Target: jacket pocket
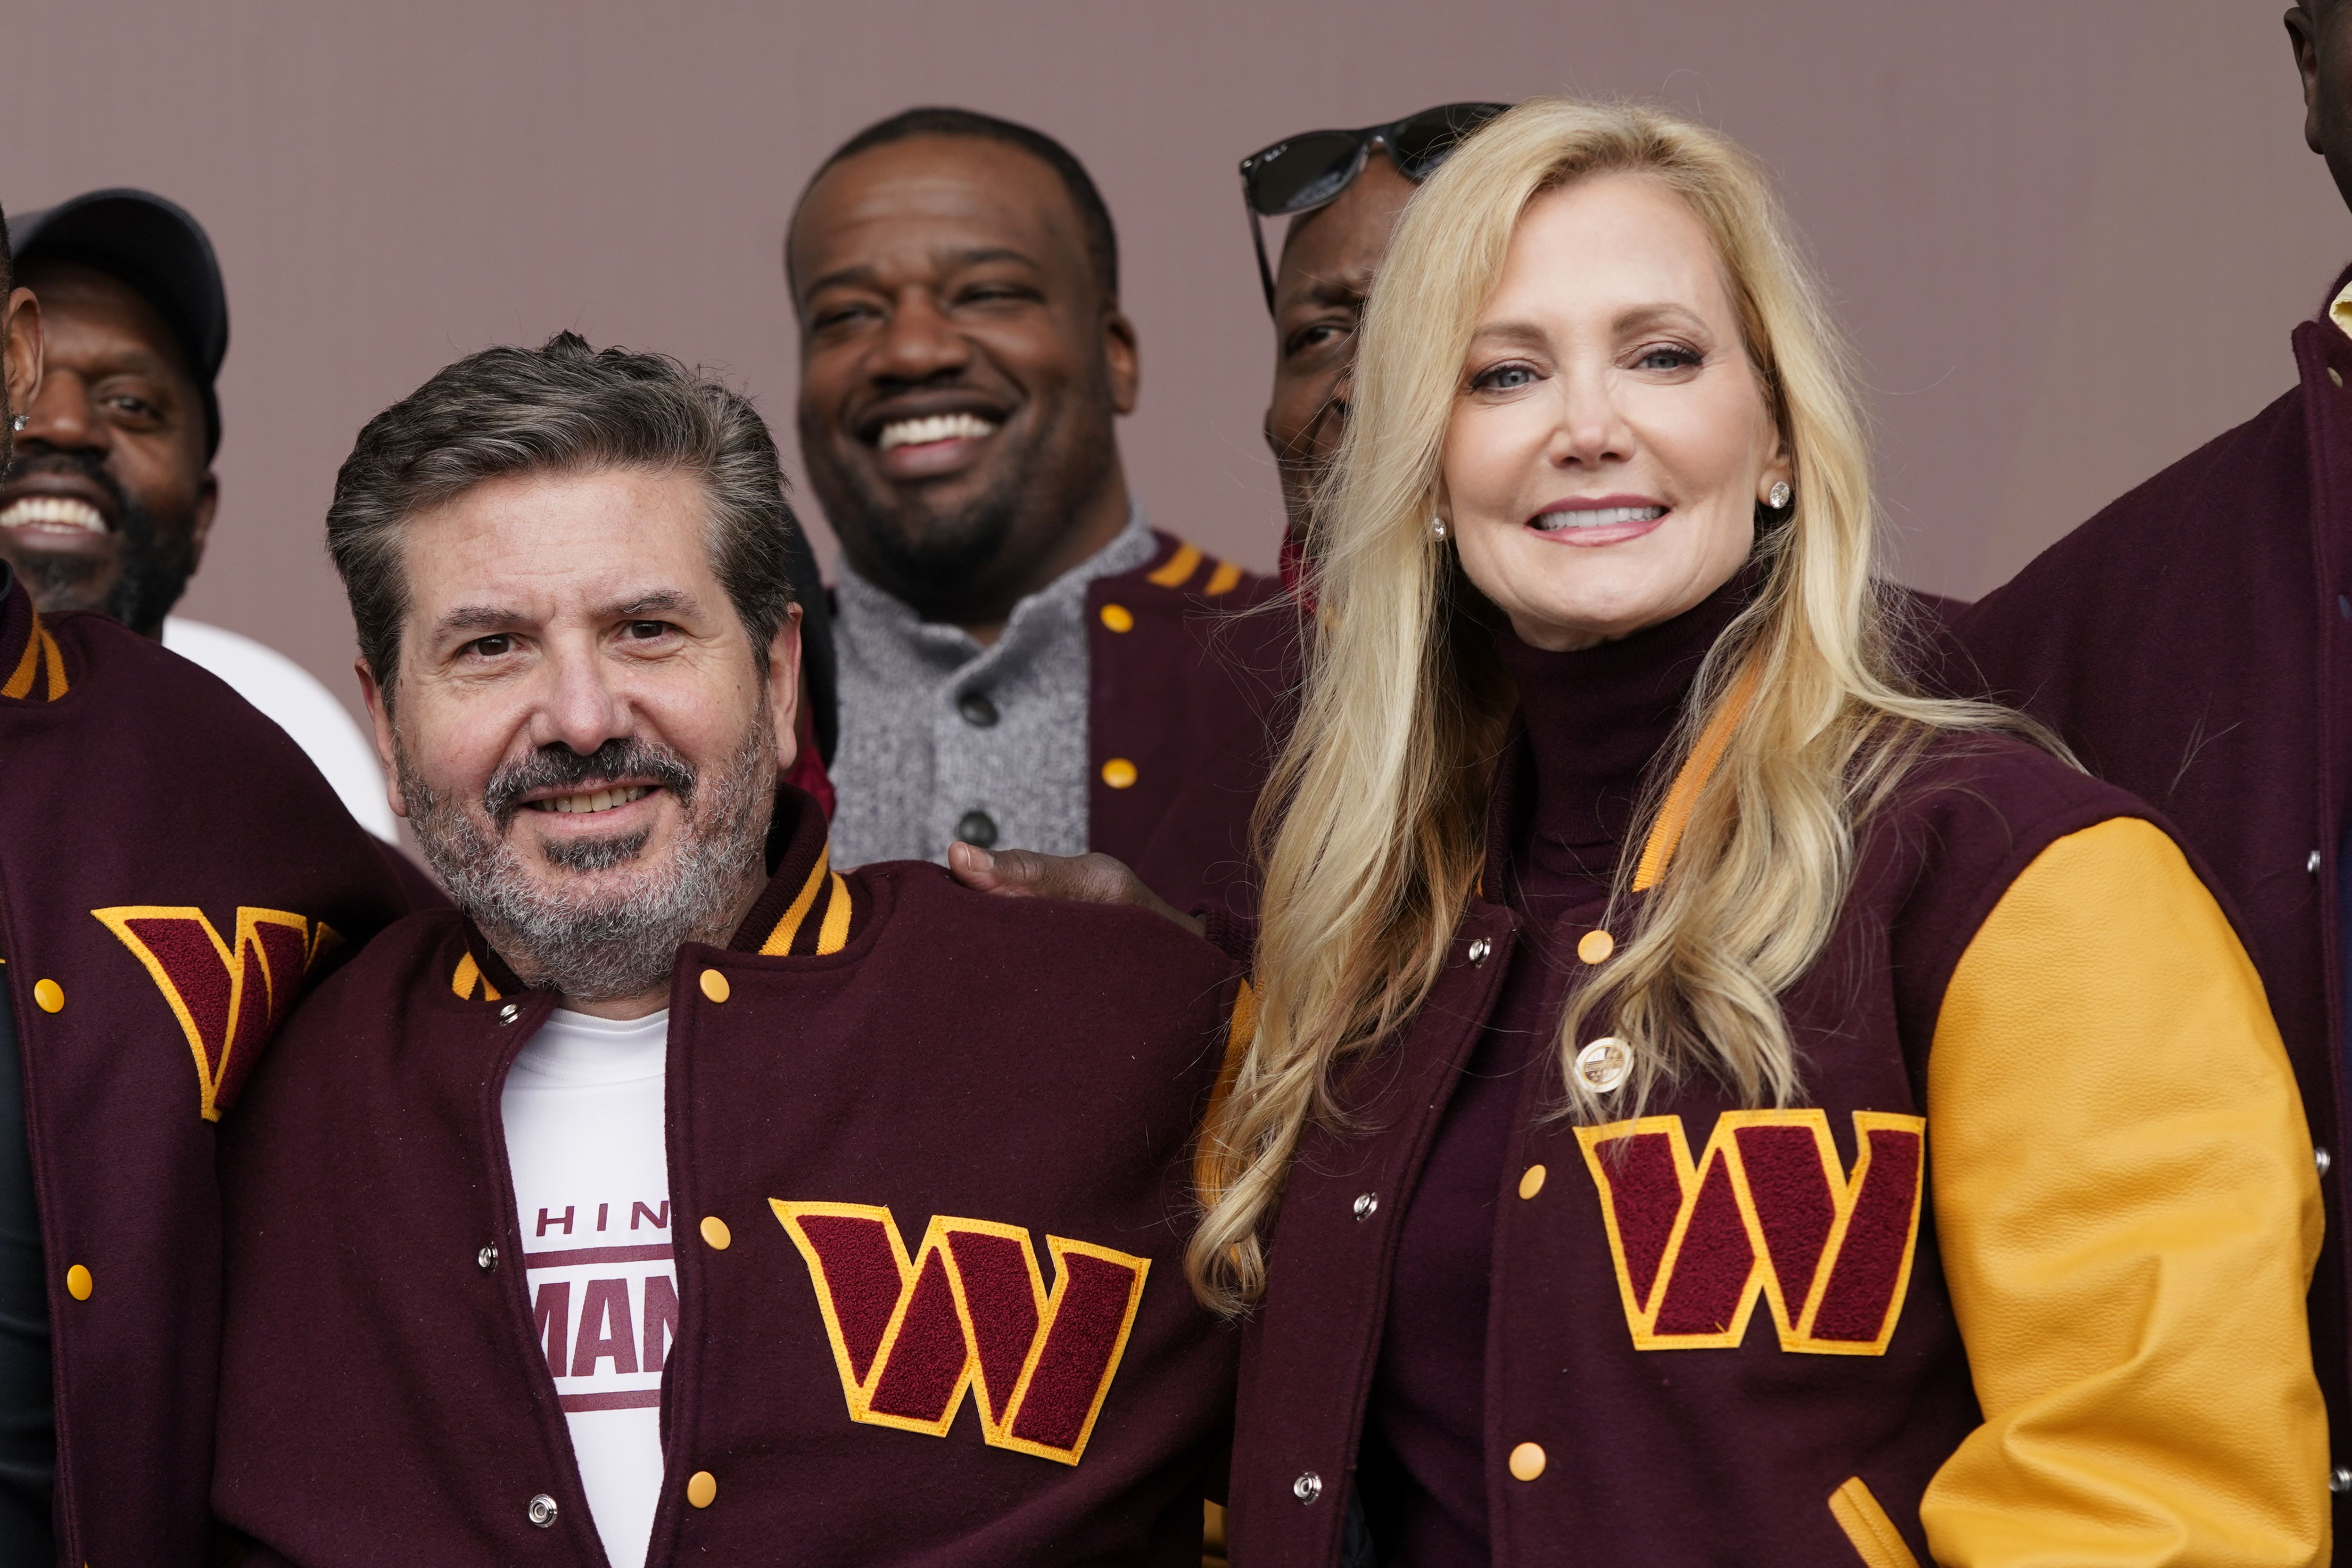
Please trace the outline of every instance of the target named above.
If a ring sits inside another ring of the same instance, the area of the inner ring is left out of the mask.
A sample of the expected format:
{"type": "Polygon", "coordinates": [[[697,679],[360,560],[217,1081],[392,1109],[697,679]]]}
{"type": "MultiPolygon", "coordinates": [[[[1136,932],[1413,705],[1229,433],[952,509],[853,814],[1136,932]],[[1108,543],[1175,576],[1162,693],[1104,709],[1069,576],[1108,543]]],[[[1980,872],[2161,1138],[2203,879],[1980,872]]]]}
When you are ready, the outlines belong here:
{"type": "Polygon", "coordinates": [[[1842,1484],[1829,1498],[1829,1510],[1849,1540],[1865,1568],[1919,1568],[1918,1563],[1895,1525],[1861,1478],[1853,1476],[1842,1484]]]}

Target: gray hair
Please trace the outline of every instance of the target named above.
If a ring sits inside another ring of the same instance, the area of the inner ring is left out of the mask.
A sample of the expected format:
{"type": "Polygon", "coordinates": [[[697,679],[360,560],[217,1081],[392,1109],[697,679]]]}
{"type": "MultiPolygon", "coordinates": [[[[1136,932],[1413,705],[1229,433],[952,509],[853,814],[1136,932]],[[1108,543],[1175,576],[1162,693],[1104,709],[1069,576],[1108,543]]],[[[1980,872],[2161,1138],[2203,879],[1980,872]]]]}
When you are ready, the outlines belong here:
{"type": "Polygon", "coordinates": [[[635,467],[692,472],[707,489],[712,563],[765,670],[769,645],[794,603],[789,562],[800,527],[785,497],[778,448],[749,399],[668,356],[592,347],[567,330],[537,350],[504,346],[480,350],[450,365],[366,423],[340,471],[327,517],[327,548],[347,591],[362,659],[389,702],[399,656],[401,623],[409,604],[400,542],[406,520],[491,479],[523,474],[635,467]]]}

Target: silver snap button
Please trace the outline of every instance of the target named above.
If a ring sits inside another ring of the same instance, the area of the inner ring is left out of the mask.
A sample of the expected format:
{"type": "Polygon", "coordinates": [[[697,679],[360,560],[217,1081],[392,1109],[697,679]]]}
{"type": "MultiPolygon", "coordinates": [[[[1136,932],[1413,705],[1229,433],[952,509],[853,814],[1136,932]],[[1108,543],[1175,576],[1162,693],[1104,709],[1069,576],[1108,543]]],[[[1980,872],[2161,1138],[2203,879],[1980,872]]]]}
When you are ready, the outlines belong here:
{"type": "Polygon", "coordinates": [[[492,1271],[497,1266],[499,1260],[499,1253],[496,1245],[484,1246],[478,1252],[477,1260],[479,1269],[485,1272],[492,1271]]]}
{"type": "Polygon", "coordinates": [[[2332,1155],[2326,1147],[2315,1147],[2314,1153],[2315,1165],[2317,1174],[2324,1176],[2328,1174],[2332,1166],[2332,1155]]]}
{"type": "Polygon", "coordinates": [[[532,1525],[543,1529],[551,1528],[558,1514],[558,1504],[549,1494],[540,1493],[531,1498],[527,1507],[527,1518],[532,1525]]]}
{"type": "Polygon", "coordinates": [[[2320,850],[2315,849],[2308,852],[2306,862],[2306,873],[2315,875],[2321,870],[2322,857],[2320,850]]]}
{"type": "MultiPolygon", "coordinates": [[[[1301,1474],[1293,1484],[1293,1495],[1302,1503],[1311,1504],[1318,1499],[1323,1489],[1322,1479],[1316,1472],[1308,1471],[1301,1474]]],[[[2346,1473],[2338,1470],[2339,1476],[2346,1473]]]]}
{"type": "Polygon", "coordinates": [[[1593,1041],[1578,1052],[1575,1064],[1579,1078],[1595,1092],[1610,1092],[1622,1084],[1630,1071],[1631,1051],[1621,1039],[1607,1035],[1593,1041]]]}
{"type": "Polygon", "coordinates": [[[520,1017],[520,1010],[518,1004],[509,1002],[501,1008],[499,1016],[499,1019],[501,1025],[512,1025],[520,1017]]]}
{"type": "Polygon", "coordinates": [[[1360,1221],[1369,1218],[1378,1208],[1378,1198],[1376,1193],[1367,1192],[1356,1197],[1352,1206],[1353,1216],[1360,1221]]]}
{"type": "Polygon", "coordinates": [[[2352,1492],[2352,1469],[2340,1465],[2334,1468],[2329,1474],[2328,1486],[2331,1492],[2338,1494],[2352,1492]]]}
{"type": "Polygon", "coordinates": [[[1473,966],[1482,965],[1491,954],[1492,946],[1490,940],[1482,936],[1472,940],[1467,948],[1467,957],[1473,966]]]}

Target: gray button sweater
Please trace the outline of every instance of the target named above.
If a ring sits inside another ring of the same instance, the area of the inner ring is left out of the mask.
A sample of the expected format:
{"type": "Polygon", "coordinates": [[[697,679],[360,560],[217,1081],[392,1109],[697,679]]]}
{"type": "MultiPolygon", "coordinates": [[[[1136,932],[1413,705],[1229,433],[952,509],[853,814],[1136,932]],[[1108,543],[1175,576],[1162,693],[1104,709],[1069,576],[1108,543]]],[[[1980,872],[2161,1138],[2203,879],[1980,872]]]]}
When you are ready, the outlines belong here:
{"type": "Polygon", "coordinates": [[[968,813],[982,812],[993,823],[996,844],[1067,855],[1084,852],[1088,844],[1088,630],[1084,622],[1087,585],[1096,579],[1134,570],[1149,562],[1156,546],[1139,506],[1131,506],[1126,528],[1098,553],[1016,604],[1000,638],[986,649],[958,627],[923,622],[915,611],[842,567],[836,590],[835,641],[839,663],[840,732],[831,773],[839,800],[831,831],[835,864],[846,867],[887,859],[941,859],[968,813]]]}

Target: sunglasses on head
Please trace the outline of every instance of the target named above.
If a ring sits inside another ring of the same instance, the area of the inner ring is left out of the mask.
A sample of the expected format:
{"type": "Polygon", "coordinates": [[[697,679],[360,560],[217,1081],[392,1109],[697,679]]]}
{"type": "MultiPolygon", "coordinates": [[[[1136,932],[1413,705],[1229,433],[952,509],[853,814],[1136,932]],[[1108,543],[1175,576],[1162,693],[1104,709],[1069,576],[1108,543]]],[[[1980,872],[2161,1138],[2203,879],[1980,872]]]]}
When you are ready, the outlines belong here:
{"type": "Polygon", "coordinates": [[[1240,171],[1262,284],[1269,310],[1275,306],[1275,282],[1260,220],[1306,213],[1335,201],[1360,173],[1374,148],[1385,149],[1400,172],[1416,185],[1425,180],[1467,136],[1512,106],[1500,102],[1461,102],[1434,107],[1386,124],[1352,131],[1316,131],[1287,138],[1242,160],[1240,171]]]}

